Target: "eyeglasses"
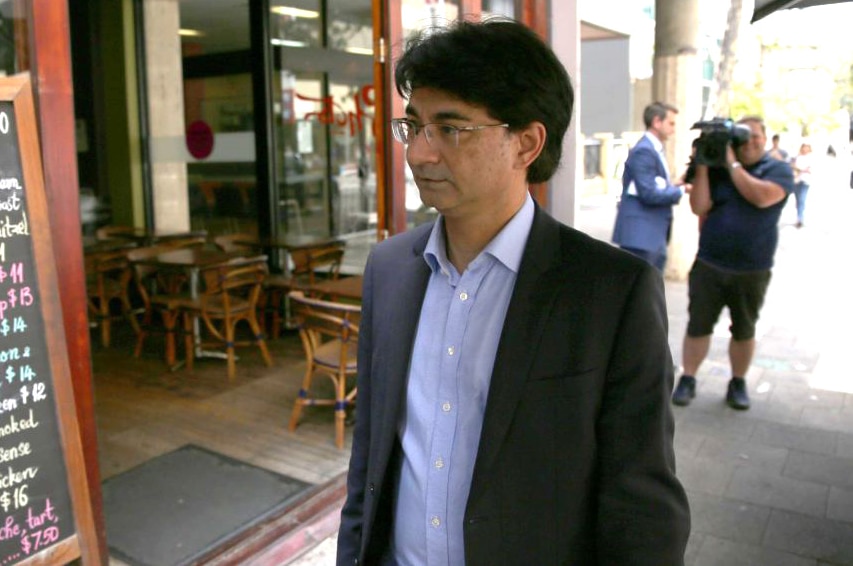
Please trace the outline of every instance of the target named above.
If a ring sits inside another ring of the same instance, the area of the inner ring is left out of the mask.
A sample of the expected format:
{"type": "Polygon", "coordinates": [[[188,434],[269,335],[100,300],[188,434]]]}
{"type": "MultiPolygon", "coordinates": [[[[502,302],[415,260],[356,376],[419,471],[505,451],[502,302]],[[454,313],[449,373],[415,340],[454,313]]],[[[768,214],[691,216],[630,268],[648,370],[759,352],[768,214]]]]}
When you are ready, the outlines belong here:
{"type": "Polygon", "coordinates": [[[406,145],[412,144],[419,132],[423,131],[428,144],[437,147],[458,147],[460,132],[470,132],[492,127],[509,128],[509,123],[468,126],[456,126],[440,123],[431,123],[419,125],[412,121],[405,118],[391,119],[391,129],[395,140],[406,145]]]}

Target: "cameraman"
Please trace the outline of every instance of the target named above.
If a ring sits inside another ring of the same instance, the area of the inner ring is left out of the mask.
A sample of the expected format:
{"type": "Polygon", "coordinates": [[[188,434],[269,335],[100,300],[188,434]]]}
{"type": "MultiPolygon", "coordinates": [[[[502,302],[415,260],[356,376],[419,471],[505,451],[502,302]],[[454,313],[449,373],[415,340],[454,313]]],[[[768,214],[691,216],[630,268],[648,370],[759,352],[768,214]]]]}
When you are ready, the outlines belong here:
{"type": "Polygon", "coordinates": [[[771,276],[771,270],[778,241],[777,225],[788,196],[793,189],[793,176],[790,164],[771,158],[765,150],[766,136],[764,123],[760,117],[746,117],[737,122],[750,127],[750,138],[735,150],[727,144],[725,167],[713,167],[697,164],[689,199],[692,211],[704,220],[701,226],[698,254],[689,274],[689,320],[683,347],[683,373],[671,399],[675,405],[688,405],[695,395],[696,373],[709,350],[713,329],[724,306],[729,308],[731,319],[729,353],[732,375],[726,395],[726,403],[733,408],[746,411],[750,405],[745,379],[755,348],[755,327],[771,276]]]}

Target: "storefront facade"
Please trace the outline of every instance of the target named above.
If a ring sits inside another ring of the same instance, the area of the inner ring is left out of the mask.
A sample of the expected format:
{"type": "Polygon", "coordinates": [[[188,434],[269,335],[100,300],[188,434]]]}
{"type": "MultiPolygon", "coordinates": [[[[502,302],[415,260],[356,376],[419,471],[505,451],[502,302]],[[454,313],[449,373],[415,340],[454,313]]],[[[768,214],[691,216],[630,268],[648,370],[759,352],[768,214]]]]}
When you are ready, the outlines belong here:
{"type": "Polygon", "coordinates": [[[74,61],[78,143],[81,188],[99,202],[103,221],[178,230],[203,229],[214,235],[237,232],[273,236],[300,234],[340,237],[351,241],[356,248],[430,218],[430,211],[422,210],[413,182],[407,177],[401,149],[387,145],[387,120],[403,107],[390,83],[389,68],[405,37],[415,30],[455,19],[461,15],[518,17],[523,6],[514,0],[254,0],[249,2],[185,0],[124,0],[73,11],[71,34],[75,53],[90,55],[74,61]],[[107,43],[118,49],[101,49],[107,43]]]}
{"type": "MultiPolygon", "coordinates": [[[[67,5],[49,0],[8,0],[0,5],[0,64],[6,75],[29,71],[34,79],[46,184],[65,329],[87,475],[102,557],[107,555],[100,489],[81,238],[81,233],[103,222],[168,229],[203,228],[211,235],[239,232],[269,236],[300,234],[342,237],[357,250],[429,218],[407,176],[402,146],[389,143],[388,119],[402,113],[402,102],[393,90],[390,69],[405,37],[412,31],[464,15],[501,15],[521,20],[548,37],[548,16],[567,8],[550,6],[546,0],[246,0],[69,0],[67,5]]],[[[537,196],[557,206],[565,197],[539,186],[537,196]]]]}

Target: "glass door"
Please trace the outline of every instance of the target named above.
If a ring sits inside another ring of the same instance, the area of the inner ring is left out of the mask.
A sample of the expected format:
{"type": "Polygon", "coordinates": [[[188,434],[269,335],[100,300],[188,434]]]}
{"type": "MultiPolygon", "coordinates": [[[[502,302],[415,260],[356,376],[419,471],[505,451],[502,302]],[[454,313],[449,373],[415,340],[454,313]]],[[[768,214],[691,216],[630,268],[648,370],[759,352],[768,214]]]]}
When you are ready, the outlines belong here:
{"type": "Polygon", "coordinates": [[[273,0],[270,25],[276,80],[273,81],[275,106],[275,157],[278,180],[278,218],[280,234],[334,236],[354,241],[362,238],[375,240],[376,212],[376,196],[372,27],[372,0],[328,0],[322,3],[318,1],[273,0]]]}

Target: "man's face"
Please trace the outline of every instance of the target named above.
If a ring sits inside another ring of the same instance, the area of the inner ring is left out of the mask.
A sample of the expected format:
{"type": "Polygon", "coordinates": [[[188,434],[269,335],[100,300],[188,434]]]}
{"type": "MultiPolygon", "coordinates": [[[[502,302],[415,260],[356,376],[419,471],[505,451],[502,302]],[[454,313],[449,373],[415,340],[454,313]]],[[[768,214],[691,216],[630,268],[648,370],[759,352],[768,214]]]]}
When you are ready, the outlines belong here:
{"type": "MultiPolygon", "coordinates": [[[[457,146],[436,134],[429,144],[423,130],[407,145],[406,156],[424,205],[434,207],[447,218],[471,219],[510,216],[516,212],[520,196],[526,191],[526,169],[519,166],[517,158],[517,136],[502,127],[490,127],[474,131],[459,131],[457,146]]],[[[443,91],[430,88],[414,89],[406,109],[407,118],[418,125],[437,123],[460,127],[498,124],[497,120],[488,115],[487,110],[460,100],[443,91]]]]}
{"type": "Polygon", "coordinates": [[[671,111],[667,111],[666,115],[663,119],[657,118],[653,118],[652,129],[661,142],[664,142],[675,133],[675,113],[671,111]]]}
{"type": "Polygon", "coordinates": [[[762,130],[761,124],[757,122],[749,121],[743,123],[750,128],[751,132],[750,140],[742,145],[735,151],[739,161],[746,165],[750,165],[759,161],[765,152],[766,140],[766,135],[762,130]]]}

